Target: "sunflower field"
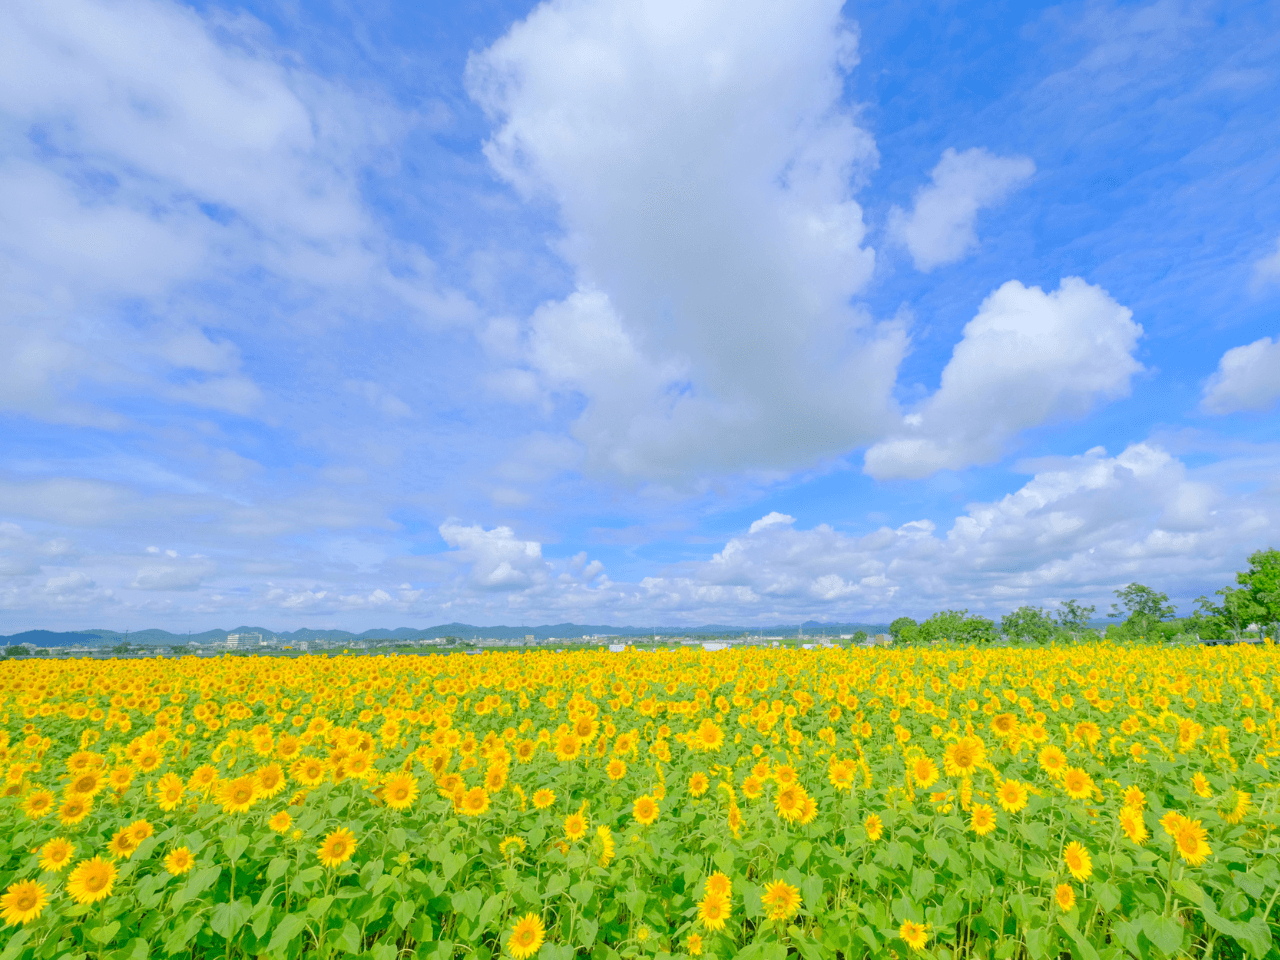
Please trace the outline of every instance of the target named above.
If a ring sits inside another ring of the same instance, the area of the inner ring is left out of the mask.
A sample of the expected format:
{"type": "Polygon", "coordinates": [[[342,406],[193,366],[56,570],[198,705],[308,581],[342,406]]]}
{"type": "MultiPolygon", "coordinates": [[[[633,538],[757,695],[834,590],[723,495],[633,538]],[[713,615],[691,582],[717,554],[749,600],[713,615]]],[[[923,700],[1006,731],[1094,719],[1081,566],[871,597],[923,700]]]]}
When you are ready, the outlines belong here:
{"type": "Polygon", "coordinates": [[[451,958],[530,957],[959,958],[1275,957],[1280,841],[1276,835],[1280,747],[1280,657],[1275,646],[1184,648],[1103,644],[1017,648],[791,649],[536,652],[438,656],[9,661],[0,664],[0,959],[77,957],[451,958]]]}

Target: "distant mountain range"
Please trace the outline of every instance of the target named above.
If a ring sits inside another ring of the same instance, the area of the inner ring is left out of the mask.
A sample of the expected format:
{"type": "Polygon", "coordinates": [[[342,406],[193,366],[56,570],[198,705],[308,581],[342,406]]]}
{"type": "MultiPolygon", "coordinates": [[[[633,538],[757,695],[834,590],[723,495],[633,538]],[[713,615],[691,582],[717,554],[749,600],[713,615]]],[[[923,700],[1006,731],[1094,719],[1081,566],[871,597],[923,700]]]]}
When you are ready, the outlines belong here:
{"type": "Polygon", "coordinates": [[[204,644],[224,641],[229,634],[257,633],[287,644],[315,641],[408,640],[454,637],[465,640],[486,639],[520,639],[531,634],[537,640],[580,638],[595,635],[630,636],[664,635],[671,636],[754,634],[795,634],[801,628],[813,635],[851,633],[860,629],[872,633],[888,631],[886,624],[833,624],[808,621],[803,624],[779,625],[764,628],[711,624],[694,627],[644,627],[576,624],[568,623],[533,626],[478,626],[456,623],[421,628],[373,629],[359,634],[340,630],[316,630],[304,628],[289,632],[277,632],[260,627],[242,626],[229,630],[210,630],[199,633],[177,634],[159,629],[123,632],[97,628],[71,632],[32,630],[0,637],[0,645],[30,643],[41,647],[114,645],[126,640],[132,644],[167,646],[192,641],[204,644]]]}

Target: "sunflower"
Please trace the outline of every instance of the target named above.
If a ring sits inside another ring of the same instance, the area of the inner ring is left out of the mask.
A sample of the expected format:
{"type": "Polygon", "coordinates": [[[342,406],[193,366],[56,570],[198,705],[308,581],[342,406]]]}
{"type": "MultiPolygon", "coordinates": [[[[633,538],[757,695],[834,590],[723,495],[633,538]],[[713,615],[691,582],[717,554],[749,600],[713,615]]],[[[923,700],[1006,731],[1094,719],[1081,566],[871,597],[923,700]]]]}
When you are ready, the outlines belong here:
{"type": "Polygon", "coordinates": [[[153,825],[148,821],[144,819],[140,819],[129,825],[128,830],[136,843],[140,844],[145,840],[154,835],[155,830],[153,825]]]}
{"type": "Polygon", "coordinates": [[[965,737],[949,745],[944,752],[944,769],[948,776],[970,776],[985,759],[985,747],[978,737],[965,737]]]}
{"type": "Polygon", "coordinates": [[[713,932],[723,930],[731,911],[731,905],[727,896],[710,893],[707,893],[699,903],[698,908],[698,918],[705,928],[713,932]]]}
{"type": "Polygon", "coordinates": [[[55,800],[54,794],[47,790],[36,790],[27,797],[22,806],[27,817],[31,819],[39,819],[48,814],[53,808],[55,800]]]}
{"type": "Polygon", "coordinates": [[[290,772],[294,779],[301,785],[309,788],[318,786],[324,779],[326,771],[325,763],[317,757],[301,757],[290,766],[290,772]]]}
{"type": "Polygon", "coordinates": [[[542,810],[548,808],[555,802],[556,794],[548,789],[545,788],[535,791],[531,799],[536,809],[542,810]]]}
{"type": "Polygon", "coordinates": [[[224,782],[220,787],[218,793],[218,800],[225,813],[243,813],[248,811],[259,797],[259,786],[256,778],[251,775],[246,775],[224,782]]]}
{"type": "Polygon", "coordinates": [[[508,776],[507,765],[500,763],[492,763],[487,770],[483,785],[488,792],[492,794],[501,791],[506,784],[508,776]]]}
{"type": "Polygon", "coordinates": [[[724,742],[724,734],[720,727],[710,719],[704,719],[699,726],[693,736],[692,743],[697,749],[708,751],[719,750],[724,742]]]}
{"type": "Polygon", "coordinates": [[[39,867],[43,870],[53,872],[60,872],[70,863],[75,851],[74,845],[64,838],[55,838],[44,845],[40,851],[39,867]]]}
{"type": "Polygon", "coordinates": [[[277,812],[269,819],[268,824],[269,828],[274,832],[283,834],[289,830],[293,823],[291,815],[286,811],[282,810],[277,812]]]}
{"type": "Polygon", "coordinates": [[[65,826],[73,826],[83,821],[91,809],[92,804],[89,798],[76,794],[62,804],[58,814],[60,823],[65,826]]]}
{"type": "Polygon", "coordinates": [[[266,798],[274,797],[286,788],[286,780],[284,772],[279,764],[273,763],[259,768],[255,774],[259,795],[266,798]]]}
{"type": "Polygon", "coordinates": [[[1229,824],[1239,824],[1248,812],[1251,806],[1251,794],[1237,789],[1235,806],[1227,812],[1220,812],[1220,816],[1229,824]]]}
{"type": "Polygon", "coordinates": [[[899,930],[899,937],[913,950],[923,950],[928,938],[928,925],[908,920],[903,922],[899,930]]]}
{"type": "Polygon", "coordinates": [[[879,840],[883,833],[883,822],[879,816],[875,814],[870,814],[864,820],[863,824],[868,840],[874,842],[879,840]]]}
{"type": "Polygon", "coordinates": [[[483,787],[476,786],[465,792],[457,805],[460,812],[466,816],[479,816],[488,811],[490,806],[490,797],[483,787]]]}
{"type": "Polygon", "coordinates": [[[853,774],[855,769],[853,765],[845,760],[830,765],[828,776],[829,781],[836,790],[842,792],[851,789],[853,784],[853,774]]]}
{"type": "Polygon", "coordinates": [[[1146,797],[1144,792],[1136,786],[1130,786],[1123,791],[1121,799],[1124,806],[1140,810],[1146,807],[1146,797]]]}
{"type": "Polygon", "coordinates": [[[722,872],[717,871],[712,873],[707,879],[705,892],[711,894],[715,894],[723,896],[727,898],[731,895],[732,889],[732,882],[730,878],[722,872]]]}
{"type": "Polygon", "coordinates": [[[216,782],[218,778],[217,769],[207,763],[196,768],[188,781],[188,787],[194,791],[207,794],[216,782]]]}
{"type": "Polygon", "coordinates": [[[644,795],[635,800],[633,804],[633,816],[640,823],[647,826],[653,823],[659,815],[659,806],[652,796],[644,795]]]}
{"type": "Polygon", "coordinates": [[[509,936],[507,946],[515,960],[524,960],[538,952],[545,940],[545,927],[540,915],[528,913],[516,921],[509,936]]]}
{"type": "Polygon", "coordinates": [[[385,786],[384,799],[388,807],[394,810],[404,810],[410,808],[417,798],[419,793],[417,778],[407,773],[400,773],[390,777],[385,786]]]}
{"type": "Polygon", "coordinates": [[[1054,897],[1062,912],[1069,912],[1075,907],[1076,899],[1074,889],[1068,884],[1064,883],[1057,886],[1054,897]]]}
{"type": "Polygon", "coordinates": [[[195,861],[194,857],[188,847],[184,846],[173,850],[165,859],[163,864],[165,869],[174,876],[180,876],[186,874],[193,868],[195,861]]]}
{"type": "Polygon", "coordinates": [[[23,925],[38,918],[49,901],[47,889],[37,881],[18,881],[9,886],[0,898],[0,915],[5,921],[7,926],[23,925]]]}
{"type": "Polygon", "coordinates": [[[699,797],[706,793],[709,788],[710,782],[706,774],[700,771],[697,771],[691,775],[689,782],[689,791],[692,796],[699,797]]]}
{"type": "Polygon", "coordinates": [[[994,810],[991,806],[984,804],[974,804],[971,811],[970,828],[980,836],[984,836],[994,830],[996,826],[996,819],[994,810]]]}
{"type": "Polygon", "coordinates": [[[929,789],[939,778],[939,772],[937,766],[933,760],[924,756],[919,756],[911,764],[911,775],[920,789],[929,789]]]}
{"type": "Polygon", "coordinates": [[[581,748],[581,739],[571,731],[562,734],[555,739],[554,752],[557,759],[562,762],[568,762],[577,758],[581,748]]]}
{"type": "Polygon", "coordinates": [[[1052,778],[1061,774],[1067,763],[1067,758],[1061,749],[1054,745],[1048,745],[1041,750],[1038,756],[1038,761],[1040,765],[1052,778]]]}
{"type": "Polygon", "coordinates": [[[795,768],[789,764],[778,766],[769,774],[780,787],[788,786],[797,782],[798,778],[798,774],[795,768]]]}
{"type": "Polygon", "coordinates": [[[334,868],[346,861],[353,855],[356,844],[356,837],[349,829],[341,828],[327,834],[317,852],[317,856],[325,867],[334,868]]]}
{"type": "Polygon", "coordinates": [[[1063,860],[1072,876],[1077,880],[1086,880],[1092,875],[1092,863],[1090,855],[1086,848],[1079,842],[1074,841],[1067,845],[1063,853],[1063,860]]]}
{"type": "Polygon", "coordinates": [[[1199,820],[1190,820],[1182,824],[1174,838],[1175,844],[1179,856],[1192,866],[1202,865],[1212,851],[1206,841],[1206,831],[1199,820]]]}
{"type": "Polygon", "coordinates": [[[799,821],[802,825],[807,825],[813,822],[816,818],[818,811],[818,807],[816,802],[811,795],[806,794],[802,801],[801,810],[799,821]]]}
{"type": "Polygon", "coordinates": [[[744,779],[742,786],[743,795],[750,799],[756,799],[763,793],[764,783],[758,776],[750,775],[744,779]]]}
{"type": "Polygon", "coordinates": [[[999,737],[1007,737],[1016,731],[1018,726],[1017,717],[1011,713],[1003,713],[995,716],[991,723],[991,728],[999,737]]]}
{"type": "Polygon", "coordinates": [[[1119,818],[1120,825],[1125,835],[1131,842],[1140,845],[1147,839],[1148,834],[1141,810],[1134,807],[1126,806],[1121,811],[1119,818]]]}
{"type": "Polygon", "coordinates": [[[690,956],[697,957],[701,955],[703,951],[703,944],[701,936],[695,932],[687,935],[685,942],[685,950],[690,956]]]}
{"type": "Polygon", "coordinates": [[[153,747],[147,747],[140,752],[137,758],[138,767],[145,773],[153,772],[159,766],[163,759],[162,753],[157,749],[153,747]]]}
{"type": "Polygon", "coordinates": [[[761,902],[768,910],[768,919],[779,920],[784,920],[794,915],[801,906],[802,899],[797,888],[780,880],[766,885],[761,896],[761,902]]]}
{"type": "Polygon", "coordinates": [[[793,783],[779,790],[775,797],[775,808],[778,815],[783,819],[789,822],[799,819],[804,814],[804,802],[807,794],[799,784],[793,783]]]}
{"type": "Polygon", "coordinates": [[[170,771],[162,776],[156,785],[157,803],[162,811],[169,812],[175,809],[180,802],[185,789],[182,779],[170,771]]]}
{"type": "Polygon", "coordinates": [[[132,767],[126,764],[122,764],[113,769],[108,778],[109,784],[114,791],[118,793],[122,793],[128,789],[132,782],[134,776],[134,772],[132,767]]]}
{"type": "Polygon", "coordinates": [[[108,851],[114,859],[129,859],[139,846],[128,829],[121,829],[113,835],[107,846],[108,851]]]}
{"type": "Polygon", "coordinates": [[[92,768],[76,776],[67,784],[66,791],[68,797],[80,796],[85,797],[94,797],[102,788],[104,784],[104,779],[100,771],[92,768]]]}
{"type": "Polygon", "coordinates": [[[1082,769],[1075,767],[1068,767],[1063,775],[1063,789],[1071,799],[1084,799],[1090,796],[1094,790],[1094,783],[1091,777],[1082,769]]]}
{"type": "Polygon", "coordinates": [[[1192,788],[1196,795],[1203,798],[1208,798],[1212,796],[1212,790],[1210,785],[1203,773],[1197,772],[1192,777],[1192,788]]]}
{"type": "Polygon", "coordinates": [[[537,750],[537,746],[536,742],[528,739],[520,739],[515,746],[515,756],[518,762],[524,764],[530,762],[533,758],[537,750]]]}
{"type": "Polygon", "coordinates": [[[1160,820],[1161,827],[1169,838],[1175,838],[1185,824],[1190,823],[1190,819],[1178,812],[1170,810],[1160,820]]]}
{"type": "Polygon", "coordinates": [[[505,857],[509,857],[513,855],[510,851],[523,852],[527,846],[526,842],[521,836],[508,836],[499,843],[499,849],[501,854],[505,857]]]}
{"type": "Polygon", "coordinates": [[[69,876],[66,888],[67,892],[77,904],[88,904],[102,900],[111,895],[118,874],[113,864],[99,856],[76,864],[69,876]]]}
{"type": "Polygon", "coordinates": [[[606,825],[600,825],[597,830],[597,835],[601,842],[601,853],[599,861],[600,866],[604,867],[608,865],[614,857],[616,852],[615,842],[610,828],[606,825]]]}
{"type": "Polygon", "coordinates": [[[1016,813],[1025,808],[1028,802],[1028,791],[1025,785],[1017,781],[1011,780],[1006,780],[1001,785],[996,794],[1000,807],[1008,813],[1016,813]]]}
{"type": "Polygon", "coordinates": [[[564,828],[565,836],[571,841],[575,842],[583,837],[587,830],[587,822],[585,817],[581,812],[568,815],[564,821],[564,828]]]}

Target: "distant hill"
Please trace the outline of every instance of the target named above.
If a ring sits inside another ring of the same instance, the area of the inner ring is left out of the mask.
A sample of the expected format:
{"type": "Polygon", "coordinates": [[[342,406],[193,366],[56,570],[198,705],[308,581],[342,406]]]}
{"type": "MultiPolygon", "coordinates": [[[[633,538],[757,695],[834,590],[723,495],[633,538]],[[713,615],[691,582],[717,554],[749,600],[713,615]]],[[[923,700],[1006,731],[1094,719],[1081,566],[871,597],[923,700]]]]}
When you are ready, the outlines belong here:
{"type": "Polygon", "coordinates": [[[53,632],[45,630],[31,630],[5,637],[0,637],[0,641],[6,646],[29,643],[41,647],[77,646],[82,645],[96,645],[100,639],[97,633],[74,632],[53,632]]]}
{"type": "MultiPolygon", "coordinates": [[[[112,646],[126,640],[131,644],[158,646],[182,645],[190,641],[205,644],[224,641],[229,633],[257,633],[285,644],[313,641],[408,640],[453,637],[464,640],[493,639],[519,640],[531,634],[537,640],[581,638],[592,635],[638,637],[653,635],[683,636],[741,634],[795,634],[801,625],[776,625],[761,628],[714,624],[693,627],[585,625],[566,623],[532,626],[478,626],[458,622],[422,628],[371,629],[358,634],[347,631],[302,628],[289,632],[279,632],[256,626],[241,626],[228,630],[217,629],[187,634],[175,634],[158,628],[124,632],[97,628],[83,631],[62,633],[35,630],[0,638],[0,644],[32,643],[42,647],[79,645],[112,646]]],[[[885,624],[828,624],[808,620],[802,625],[805,632],[812,635],[852,633],[860,629],[873,633],[887,631],[885,624]]]]}

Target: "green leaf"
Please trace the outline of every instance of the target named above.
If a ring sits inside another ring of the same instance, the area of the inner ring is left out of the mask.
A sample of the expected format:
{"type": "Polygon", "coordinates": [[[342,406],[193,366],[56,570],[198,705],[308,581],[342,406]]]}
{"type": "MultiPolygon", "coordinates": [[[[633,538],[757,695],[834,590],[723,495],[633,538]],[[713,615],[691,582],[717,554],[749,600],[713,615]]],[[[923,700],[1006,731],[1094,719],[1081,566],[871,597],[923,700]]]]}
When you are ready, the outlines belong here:
{"type": "Polygon", "coordinates": [[[1109,881],[1093,885],[1093,896],[1099,903],[1104,911],[1109,913],[1115,910],[1122,900],[1122,896],[1118,888],[1109,881]]]}
{"type": "Polygon", "coordinates": [[[1143,930],[1150,941],[1166,955],[1172,955],[1181,948],[1185,929],[1173,918],[1154,914],[1146,914],[1142,919],[1143,930]]]}
{"type": "Polygon", "coordinates": [[[1206,898],[1204,890],[1195,882],[1186,878],[1179,878],[1174,880],[1173,886],[1176,893],[1184,899],[1196,906],[1200,906],[1206,898]]]}
{"type": "Polygon", "coordinates": [[[264,902],[260,903],[253,911],[251,927],[255,937],[259,939],[263,938],[271,927],[274,911],[270,899],[264,897],[264,902]]]}
{"type": "Polygon", "coordinates": [[[248,835],[236,834],[228,840],[224,841],[223,846],[229,860],[236,862],[248,847],[251,839],[248,835]]]}
{"type": "Polygon", "coordinates": [[[291,862],[289,858],[285,857],[274,857],[268,865],[266,873],[267,880],[273,882],[283,875],[287,870],[291,862]]]}
{"type": "Polygon", "coordinates": [[[502,909],[504,897],[498,894],[493,894],[485,901],[483,906],[480,910],[477,922],[478,926],[481,930],[487,929],[502,909]]]}
{"type": "Polygon", "coordinates": [[[374,945],[369,952],[372,960],[394,960],[398,955],[398,950],[394,945],[380,942],[374,945]]]}
{"type": "Polygon", "coordinates": [[[348,920],[335,939],[335,943],[346,953],[358,953],[361,949],[361,938],[359,929],[354,922],[348,920]]]}
{"type": "Polygon", "coordinates": [[[406,834],[403,828],[397,826],[388,831],[388,837],[389,841],[394,848],[398,850],[403,850],[406,842],[406,834]]]}
{"type": "Polygon", "coordinates": [[[396,923],[402,928],[407,928],[413,917],[415,912],[415,904],[411,901],[400,901],[393,908],[393,917],[396,923]]]}
{"type": "Polygon", "coordinates": [[[466,863],[468,859],[461,854],[453,852],[448,852],[440,860],[441,866],[446,880],[452,879],[462,868],[466,863]]]}
{"type": "Polygon", "coordinates": [[[268,952],[275,953],[291,942],[306,928],[305,918],[298,914],[287,914],[278,923],[272,935],[268,948],[268,952]]]}
{"type": "Polygon", "coordinates": [[[247,921],[251,912],[251,901],[245,897],[234,901],[216,904],[213,909],[210,919],[210,925],[215,934],[229,940],[247,921]]]}
{"type": "Polygon", "coordinates": [[[950,847],[945,841],[935,837],[930,836],[925,839],[924,844],[924,848],[929,857],[937,865],[941,865],[947,858],[950,852],[950,847]]]}
{"type": "Polygon", "coordinates": [[[1100,960],[1098,953],[1093,946],[1076,927],[1075,923],[1067,917],[1061,916],[1058,922],[1060,927],[1066,932],[1073,942],[1076,949],[1073,953],[1074,960],[1100,960]]]}
{"type": "Polygon", "coordinates": [[[119,921],[113,921],[112,923],[94,928],[89,931],[89,937],[96,943],[103,945],[111,941],[120,927],[119,921]]]}
{"type": "Polygon", "coordinates": [[[595,889],[594,884],[589,881],[584,880],[569,887],[569,893],[572,898],[580,904],[585,906],[592,896],[595,889]]]}
{"type": "Polygon", "coordinates": [[[1047,926],[1034,926],[1027,929],[1025,940],[1028,955],[1034,960],[1039,960],[1049,955],[1051,948],[1055,945],[1057,938],[1053,929],[1047,926]]]}
{"type": "Polygon", "coordinates": [[[809,856],[812,850],[812,845],[809,841],[801,840],[796,842],[791,846],[793,863],[797,867],[802,866],[809,856]]]}
{"type": "Polygon", "coordinates": [[[823,882],[821,877],[813,876],[807,876],[800,885],[801,894],[804,906],[810,913],[815,915],[818,910],[824,906],[823,889],[823,882]]]}
{"type": "Polygon", "coordinates": [[[1247,924],[1242,924],[1240,932],[1237,936],[1237,940],[1244,942],[1257,957],[1271,956],[1272,952],[1273,940],[1268,924],[1260,916],[1254,915],[1247,924]]]}
{"type": "Polygon", "coordinates": [[[932,893],[935,881],[935,875],[933,871],[921,867],[912,872],[911,893],[913,899],[918,902],[926,900],[932,893]]]}
{"type": "Polygon", "coordinates": [[[579,932],[578,943],[586,949],[590,950],[595,943],[598,932],[598,925],[595,921],[588,918],[582,918],[579,922],[579,932]]]}
{"type": "Polygon", "coordinates": [[[451,901],[455,911],[468,919],[475,919],[482,905],[482,892],[477,888],[471,888],[453,894],[451,901]]]}
{"type": "Polygon", "coordinates": [[[204,925],[204,914],[197,913],[187,918],[182,926],[171,931],[165,942],[165,952],[172,954],[180,951],[194,938],[204,925]]]}
{"type": "Polygon", "coordinates": [[[31,935],[32,931],[24,926],[24,927],[12,936],[9,941],[4,950],[0,955],[0,960],[14,960],[22,951],[24,945],[31,935]]]}
{"type": "Polygon", "coordinates": [[[326,896],[314,899],[310,901],[307,907],[307,913],[313,917],[318,918],[327,912],[335,899],[333,895],[326,895],[326,896]]]}

